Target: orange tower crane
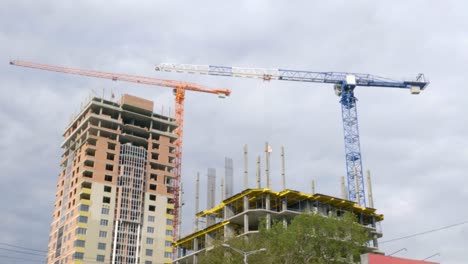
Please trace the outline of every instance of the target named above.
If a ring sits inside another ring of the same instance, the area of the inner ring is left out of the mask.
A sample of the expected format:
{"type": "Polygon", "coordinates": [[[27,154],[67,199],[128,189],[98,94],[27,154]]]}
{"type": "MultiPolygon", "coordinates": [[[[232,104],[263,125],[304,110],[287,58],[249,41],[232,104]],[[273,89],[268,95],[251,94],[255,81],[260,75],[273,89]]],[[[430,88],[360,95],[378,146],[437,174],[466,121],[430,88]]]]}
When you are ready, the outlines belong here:
{"type": "Polygon", "coordinates": [[[178,138],[175,142],[176,148],[176,155],[174,173],[175,177],[174,182],[174,229],[173,234],[174,242],[178,237],[179,228],[180,190],[181,164],[182,156],[183,134],[184,111],[185,90],[215,94],[222,98],[230,95],[231,91],[228,89],[211,89],[198,84],[188,82],[172,80],[167,80],[149,77],[124,74],[120,74],[98,71],[55,66],[30,62],[15,60],[9,62],[12,65],[37,69],[57,72],[85,76],[128,82],[165,87],[173,88],[175,95],[175,119],[178,126],[174,131],[178,138]]]}

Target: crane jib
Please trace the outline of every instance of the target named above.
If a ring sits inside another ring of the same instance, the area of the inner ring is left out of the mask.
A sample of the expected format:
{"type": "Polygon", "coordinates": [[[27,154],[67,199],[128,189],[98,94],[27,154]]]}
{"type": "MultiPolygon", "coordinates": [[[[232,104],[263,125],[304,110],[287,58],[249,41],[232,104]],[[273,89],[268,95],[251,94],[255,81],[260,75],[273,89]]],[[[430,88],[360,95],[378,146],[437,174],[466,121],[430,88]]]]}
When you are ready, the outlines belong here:
{"type": "Polygon", "coordinates": [[[387,88],[398,88],[410,90],[410,94],[418,94],[429,85],[422,73],[418,74],[416,78],[412,80],[396,80],[384,77],[369,74],[345,72],[321,72],[303,71],[280,69],[258,68],[248,68],[202,65],[178,64],[162,64],[155,68],[158,70],[163,69],[168,71],[196,73],[221,76],[251,78],[257,78],[265,80],[276,80],[306,82],[327,83],[334,84],[335,94],[341,97],[342,119],[343,124],[347,175],[348,183],[348,199],[356,202],[361,206],[366,206],[366,200],[364,188],[363,171],[360,146],[356,98],[353,91],[355,86],[369,86],[387,88]]]}

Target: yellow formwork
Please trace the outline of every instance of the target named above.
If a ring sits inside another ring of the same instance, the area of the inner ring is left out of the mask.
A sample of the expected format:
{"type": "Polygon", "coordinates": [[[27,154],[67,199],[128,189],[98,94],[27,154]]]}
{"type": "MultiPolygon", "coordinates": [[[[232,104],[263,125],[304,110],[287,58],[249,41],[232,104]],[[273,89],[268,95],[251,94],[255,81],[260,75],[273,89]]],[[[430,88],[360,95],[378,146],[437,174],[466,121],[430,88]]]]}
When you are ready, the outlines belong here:
{"type": "Polygon", "coordinates": [[[247,189],[223,201],[218,205],[210,209],[202,211],[196,214],[196,218],[204,217],[208,215],[214,215],[222,217],[222,209],[227,205],[231,205],[235,202],[242,201],[243,197],[248,196],[250,201],[257,199],[259,195],[270,194],[270,199],[279,198],[287,198],[288,205],[302,200],[307,200],[318,201],[323,203],[332,205],[335,207],[346,209],[356,213],[361,213],[375,217],[377,222],[382,221],[384,218],[382,214],[376,214],[376,209],[372,208],[359,206],[358,203],[347,200],[322,194],[308,194],[293,190],[286,189],[280,192],[276,192],[265,188],[260,189],[247,189]]]}

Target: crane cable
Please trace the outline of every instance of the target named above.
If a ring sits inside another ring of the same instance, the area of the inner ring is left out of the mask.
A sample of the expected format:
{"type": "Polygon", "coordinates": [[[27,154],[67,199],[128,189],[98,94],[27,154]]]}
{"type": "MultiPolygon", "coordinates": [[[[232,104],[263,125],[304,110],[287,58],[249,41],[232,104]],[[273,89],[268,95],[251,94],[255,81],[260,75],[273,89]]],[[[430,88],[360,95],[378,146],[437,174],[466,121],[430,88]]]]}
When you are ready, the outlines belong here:
{"type": "Polygon", "coordinates": [[[401,237],[384,241],[378,243],[380,243],[380,244],[392,242],[410,238],[418,236],[423,235],[434,232],[447,229],[458,226],[463,225],[468,223],[468,221],[463,221],[465,222],[462,222],[446,226],[439,228],[426,231],[414,234],[401,237]]]}

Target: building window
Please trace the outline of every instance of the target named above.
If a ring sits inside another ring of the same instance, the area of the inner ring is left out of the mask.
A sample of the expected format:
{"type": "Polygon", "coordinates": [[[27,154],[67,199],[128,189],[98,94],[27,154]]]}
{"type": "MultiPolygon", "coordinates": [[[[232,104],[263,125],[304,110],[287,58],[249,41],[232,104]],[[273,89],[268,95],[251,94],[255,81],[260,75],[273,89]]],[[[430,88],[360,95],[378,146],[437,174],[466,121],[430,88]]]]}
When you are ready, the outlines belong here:
{"type": "Polygon", "coordinates": [[[89,205],[83,204],[81,204],[80,207],[79,211],[80,210],[81,211],[88,212],[89,210],[89,205]]]}
{"type": "Polygon", "coordinates": [[[105,250],[106,248],[106,244],[104,243],[98,243],[98,249],[101,250],[105,250]]]}
{"type": "Polygon", "coordinates": [[[113,171],[113,165],[109,164],[106,164],[106,170],[109,171],[113,171]]]}
{"type": "Polygon", "coordinates": [[[113,162],[115,154],[109,153],[107,153],[107,160],[112,160],[113,162]]]}
{"type": "Polygon", "coordinates": [[[150,261],[146,260],[145,263],[146,264],[152,264],[152,261],[150,261]]]}
{"type": "Polygon", "coordinates": [[[103,203],[110,204],[110,197],[108,197],[104,196],[103,199],[103,203]]]}
{"type": "Polygon", "coordinates": [[[85,241],[83,240],[75,240],[74,242],[74,246],[77,247],[85,247],[85,241]]]}
{"type": "Polygon", "coordinates": [[[87,223],[88,221],[88,217],[86,216],[80,216],[77,218],[79,224],[80,223],[87,223]]]}
{"type": "Polygon", "coordinates": [[[75,230],[75,234],[80,235],[86,235],[87,230],[86,228],[82,228],[80,227],[75,230]]]}
{"type": "Polygon", "coordinates": [[[148,216],[148,222],[154,222],[155,220],[155,216],[148,216]]]}
{"type": "Polygon", "coordinates": [[[154,212],[155,210],[155,206],[153,205],[149,205],[149,211],[150,211],[154,212]]]}
{"type": "Polygon", "coordinates": [[[105,181],[112,182],[113,176],[109,175],[105,175],[105,181]]]}
{"type": "Polygon", "coordinates": [[[167,219],[166,222],[167,225],[173,225],[173,220],[171,219],[167,219]]]}
{"type": "Polygon", "coordinates": [[[109,214],[109,208],[107,208],[103,207],[101,211],[102,214],[107,215],[109,214]]]}
{"type": "Polygon", "coordinates": [[[171,241],[167,241],[166,239],[165,244],[165,246],[168,247],[172,247],[172,242],[171,241]]]}
{"type": "Polygon", "coordinates": [[[106,219],[101,219],[100,221],[100,225],[103,226],[108,226],[108,220],[106,219]]]}
{"type": "Polygon", "coordinates": [[[116,144],[112,143],[108,143],[108,149],[113,150],[115,150],[116,144]]]}
{"type": "Polygon", "coordinates": [[[172,236],[173,232],[172,230],[166,230],[166,235],[168,236],[172,236]]]}
{"type": "Polygon", "coordinates": [[[149,197],[150,200],[152,201],[156,201],[156,195],[154,195],[150,194],[149,197]]]}
{"type": "Polygon", "coordinates": [[[98,262],[104,262],[105,256],[103,255],[97,255],[96,260],[98,262]]]}
{"type": "Polygon", "coordinates": [[[104,192],[111,192],[112,188],[111,186],[104,186],[104,192]]]}
{"type": "Polygon", "coordinates": [[[147,233],[154,233],[154,227],[147,227],[147,233]]]}
{"type": "Polygon", "coordinates": [[[104,238],[108,237],[107,236],[107,232],[105,231],[99,231],[99,237],[104,238]]]}
{"type": "Polygon", "coordinates": [[[165,252],[164,257],[167,258],[172,258],[172,253],[168,252],[165,252]]]}
{"type": "Polygon", "coordinates": [[[151,180],[155,180],[156,182],[157,178],[157,175],[155,174],[150,174],[150,178],[151,180]]]}
{"type": "Polygon", "coordinates": [[[152,256],[153,254],[153,250],[149,249],[146,249],[146,256],[152,256]]]}
{"type": "Polygon", "coordinates": [[[152,190],[156,190],[157,189],[157,185],[155,184],[150,184],[149,189],[152,190]]]}
{"type": "Polygon", "coordinates": [[[73,259],[83,259],[84,257],[84,253],[80,252],[75,252],[73,256],[73,259]]]}
{"type": "Polygon", "coordinates": [[[147,238],[146,240],[146,244],[151,244],[149,245],[153,244],[154,239],[152,238],[147,238]]]}

